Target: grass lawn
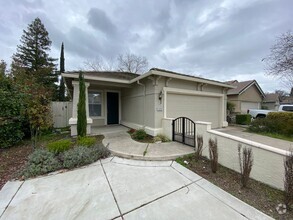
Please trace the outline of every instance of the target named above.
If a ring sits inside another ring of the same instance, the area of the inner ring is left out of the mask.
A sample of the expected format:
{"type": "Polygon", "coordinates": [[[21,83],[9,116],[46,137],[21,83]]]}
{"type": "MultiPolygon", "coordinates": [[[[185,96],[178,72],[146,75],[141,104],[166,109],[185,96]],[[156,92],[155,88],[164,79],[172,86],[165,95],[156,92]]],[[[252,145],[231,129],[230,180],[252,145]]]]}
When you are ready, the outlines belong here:
{"type": "Polygon", "coordinates": [[[283,203],[283,192],[279,190],[269,187],[269,186],[259,182],[252,179],[249,180],[247,188],[241,188],[240,181],[240,174],[234,171],[220,165],[219,166],[217,173],[212,173],[210,167],[210,163],[208,159],[204,158],[196,159],[195,155],[189,155],[182,158],[178,158],[176,161],[182,165],[196,173],[239,199],[245,202],[259,210],[276,219],[293,219],[293,210],[290,211],[283,215],[278,214],[276,210],[276,206],[281,203],[283,203]],[[189,162],[185,165],[184,161],[189,162]]]}
{"type": "Polygon", "coordinates": [[[253,132],[246,130],[247,132],[252,133],[258,134],[261,135],[270,137],[283,140],[289,141],[293,142],[293,136],[291,136],[291,137],[279,134],[274,133],[262,132],[253,132]]]}

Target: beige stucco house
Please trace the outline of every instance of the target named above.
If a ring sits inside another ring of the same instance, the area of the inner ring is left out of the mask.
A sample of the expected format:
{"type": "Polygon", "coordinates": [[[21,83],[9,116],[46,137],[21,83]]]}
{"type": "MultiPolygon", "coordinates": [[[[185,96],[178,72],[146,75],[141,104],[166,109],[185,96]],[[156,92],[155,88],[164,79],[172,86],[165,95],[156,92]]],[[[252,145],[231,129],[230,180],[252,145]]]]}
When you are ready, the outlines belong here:
{"type": "MultiPolygon", "coordinates": [[[[217,128],[227,126],[226,115],[227,90],[234,87],[221,82],[206,79],[155,68],[153,68],[141,75],[124,72],[84,72],[84,76],[86,83],[86,104],[88,128],[87,132],[91,133],[91,126],[102,126],[112,124],[120,124],[135,129],[144,128],[147,133],[153,136],[162,133],[170,137],[172,119],[182,116],[188,117],[195,121],[201,121],[212,122],[212,127],[217,128]]],[[[77,105],[79,97],[79,91],[78,72],[68,72],[63,74],[67,87],[72,96],[73,102],[73,108],[72,117],[69,121],[71,128],[71,134],[76,136],[77,116],[77,105]]]]}
{"type": "Polygon", "coordinates": [[[228,84],[234,86],[234,88],[228,90],[227,95],[228,101],[235,104],[235,110],[233,110],[237,113],[247,113],[248,108],[249,109],[260,109],[261,107],[262,102],[265,96],[264,92],[262,90],[256,81],[257,80],[254,80],[239,82],[236,80],[232,81],[226,82],[228,84]]]}
{"type": "Polygon", "coordinates": [[[278,109],[280,105],[280,101],[279,96],[277,93],[267,93],[266,95],[265,93],[265,98],[263,100],[262,106],[266,107],[269,110],[276,110],[278,109]]]}

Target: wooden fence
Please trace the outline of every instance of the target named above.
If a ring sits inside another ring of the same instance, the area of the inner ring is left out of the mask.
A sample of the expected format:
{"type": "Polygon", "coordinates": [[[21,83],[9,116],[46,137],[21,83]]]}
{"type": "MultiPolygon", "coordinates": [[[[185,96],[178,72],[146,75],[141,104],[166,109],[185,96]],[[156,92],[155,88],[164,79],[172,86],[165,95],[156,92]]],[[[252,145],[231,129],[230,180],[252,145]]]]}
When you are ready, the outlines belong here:
{"type": "Polygon", "coordinates": [[[53,120],[54,128],[60,128],[69,126],[69,119],[71,118],[72,114],[72,102],[52,102],[51,104],[51,108],[53,120]]]}

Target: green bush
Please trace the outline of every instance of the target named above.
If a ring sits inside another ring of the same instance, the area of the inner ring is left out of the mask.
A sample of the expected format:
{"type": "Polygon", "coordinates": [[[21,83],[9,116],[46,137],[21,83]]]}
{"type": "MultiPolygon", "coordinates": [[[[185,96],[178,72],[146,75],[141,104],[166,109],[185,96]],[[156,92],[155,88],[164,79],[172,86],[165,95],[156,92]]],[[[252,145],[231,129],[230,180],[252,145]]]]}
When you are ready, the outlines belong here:
{"type": "Polygon", "coordinates": [[[94,137],[78,137],[77,141],[77,145],[80,146],[89,147],[94,146],[96,142],[96,138],[94,137]]]}
{"type": "Polygon", "coordinates": [[[146,134],[145,130],[141,129],[137,130],[132,134],[132,136],[133,138],[138,140],[142,140],[146,138],[147,136],[147,132],[146,134]]]}
{"type": "Polygon", "coordinates": [[[108,157],[110,155],[110,151],[102,145],[95,145],[94,147],[88,148],[78,146],[70,150],[65,152],[63,157],[64,161],[63,162],[63,166],[66,168],[72,169],[72,168],[86,165],[98,160],[99,159],[108,157]]]}
{"type": "Polygon", "coordinates": [[[267,123],[266,118],[258,118],[254,120],[253,120],[249,126],[248,129],[249,131],[259,133],[264,132],[268,132],[267,123]]]}
{"type": "Polygon", "coordinates": [[[227,109],[230,113],[234,112],[235,108],[235,103],[229,102],[227,102],[227,109]]]}
{"type": "Polygon", "coordinates": [[[266,118],[267,126],[270,131],[268,132],[276,133],[288,136],[292,136],[293,134],[293,112],[270,112],[266,118]]]}
{"type": "Polygon", "coordinates": [[[47,151],[49,150],[41,149],[36,149],[29,157],[29,159],[27,164],[22,174],[25,178],[33,177],[38,175],[42,175],[59,169],[62,168],[62,165],[55,156],[54,153],[47,151]]]}
{"type": "Polygon", "coordinates": [[[71,145],[72,144],[70,140],[64,139],[65,140],[60,140],[52,142],[47,145],[47,149],[51,152],[57,154],[65,151],[69,149],[71,145]]]}
{"type": "Polygon", "coordinates": [[[24,108],[23,96],[16,87],[13,83],[13,81],[8,78],[2,77],[4,78],[0,78],[0,138],[0,148],[7,148],[17,143],[22,140],[24,134],[22,130],[22,122],[23,118],[20,115],[24,108]]]}
{"type": "Polygon", "coordinates": [[[251,115],[247,114],[238,114],[240,115],[236,115],[236,124],[245,125],[249,125],[251,122],[251,115]]]}
{"type": "Polygon", "coordinates": [[[248,130],[254,132],[258,132],[273,133],[288,136],[292,136],[293,132],[293,113],[289,112],[270,112],[267,116],[266,118],[261,119],[257,119],[252,122],[249,127],[248,130]]]}

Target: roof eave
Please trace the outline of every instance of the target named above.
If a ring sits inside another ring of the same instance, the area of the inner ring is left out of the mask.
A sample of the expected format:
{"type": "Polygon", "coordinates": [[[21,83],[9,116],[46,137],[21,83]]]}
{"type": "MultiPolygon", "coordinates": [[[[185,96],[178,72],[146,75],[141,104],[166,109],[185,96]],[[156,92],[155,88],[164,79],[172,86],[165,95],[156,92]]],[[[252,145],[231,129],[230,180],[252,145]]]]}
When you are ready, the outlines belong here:
{"type": "Polygon", "coordinates": [[[244,88],[237,94],[240,95],[246,91],[247,89],[253,85],[257,85],[256,86],[263,98],[265,98],[265,94],[264,93],[258,84],[256,80],[254,80],[244,88]]]}
{"type": "Polygon", "coordinates": [[[235,86],[230,85],[223,83],[213,81],[199,78],[196,78],[192,76],[185,76],[177,74],[165,72],[157,70],[150,70],[144,74],[137,77],[129,81],[132,83],[147,77],[151,75],[156,75],[166,77],[173,78],[190,81],[197,82],[201,83],[214,85],[219,86],[226,88],[235,88],[235,86]]]}
{"type": "MultiPolygon", "coordinates": [[[[97,77],[84,75],[84,79],[91,80],[102,81],[106,82],[110,82],[126,84],[130,84],[130,80],[125,80],[109,78],[101,77],[97,77]]],[[[62,76],[66,78],[73,78],[78,79],[79,77],[78,75],[74,74],[66,73],[62,73],[62,76]]]]}

